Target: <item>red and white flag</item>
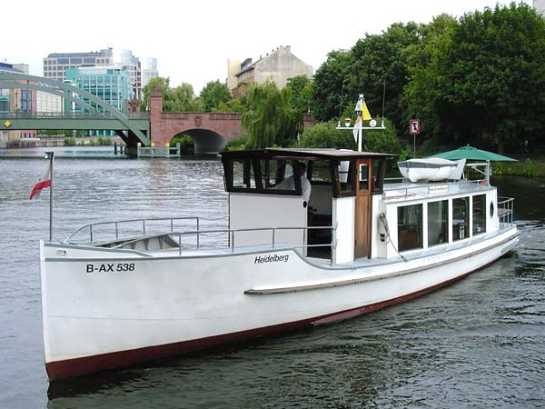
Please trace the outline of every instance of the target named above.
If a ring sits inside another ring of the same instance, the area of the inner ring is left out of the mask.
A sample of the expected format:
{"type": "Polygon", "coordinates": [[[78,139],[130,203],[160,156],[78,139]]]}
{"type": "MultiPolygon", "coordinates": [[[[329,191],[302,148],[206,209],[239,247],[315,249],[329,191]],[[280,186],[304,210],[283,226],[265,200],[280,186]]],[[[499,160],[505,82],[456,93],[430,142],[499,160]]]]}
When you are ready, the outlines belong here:
{"type": "Polygon", "coordinates": [[[29,199],[31,200],[35,198],[38,198],[42,190],[51,187],[51,162],[48,166],[48,167],[47,171],[43,178],[40,179],[32,188],[29,199]]]}

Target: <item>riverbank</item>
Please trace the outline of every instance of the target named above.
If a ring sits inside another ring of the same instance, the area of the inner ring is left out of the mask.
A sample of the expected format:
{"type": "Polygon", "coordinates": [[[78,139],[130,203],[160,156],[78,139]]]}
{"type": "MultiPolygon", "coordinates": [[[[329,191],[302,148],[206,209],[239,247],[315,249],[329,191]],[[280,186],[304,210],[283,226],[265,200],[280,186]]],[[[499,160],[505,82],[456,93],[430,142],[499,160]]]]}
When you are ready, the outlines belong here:
{"type": "Polygon", "coordinates": [[[517,162],[504,162],[494,163],[493,168],[493,175],[510,176],[537,177],[545,177],[545,160],[544,156],[539,158],[535,158],[522,160],[522,159],[517,162]]]}

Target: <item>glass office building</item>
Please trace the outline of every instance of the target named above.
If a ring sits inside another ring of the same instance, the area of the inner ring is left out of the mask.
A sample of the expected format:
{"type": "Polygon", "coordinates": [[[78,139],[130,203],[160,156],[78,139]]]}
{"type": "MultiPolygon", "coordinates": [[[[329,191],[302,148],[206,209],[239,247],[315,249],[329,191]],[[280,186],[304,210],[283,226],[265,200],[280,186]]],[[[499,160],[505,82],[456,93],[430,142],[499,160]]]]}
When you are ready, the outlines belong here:
{"type": "MultiPolygon", "coordinates": [[[[126,69],[113,66],[106,66],[104,67],[85,67],[73,68],[66,70],[66,81],[70,82],[71,84],[96,96],[120,111],[127,112],[128,100],[132,99],[132,88],[130,85],[128,73],[126,69]]],[[[72,112],[88,112],[88,109],[78,106],[71,106],[72,112]]],[[[91,132],[91,135],[113,135],[111,131],[91,132]]],[[[84,101],[91,105],[95,105],[89,101],[84,101]]]]}

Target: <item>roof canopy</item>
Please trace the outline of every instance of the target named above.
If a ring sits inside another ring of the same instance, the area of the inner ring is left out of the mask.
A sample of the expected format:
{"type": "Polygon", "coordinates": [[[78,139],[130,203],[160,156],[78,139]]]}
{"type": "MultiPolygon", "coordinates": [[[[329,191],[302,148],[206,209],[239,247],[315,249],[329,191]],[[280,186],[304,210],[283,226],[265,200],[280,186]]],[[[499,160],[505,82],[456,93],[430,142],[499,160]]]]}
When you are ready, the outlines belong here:
{"type": "Polygon", "coordinates": [[[252,150],[232,151],[222,152],[221,155],[227,158],[243,158],[252,157],[256,158],[289,157],[294,159],[307,160],[330,159],[342,160],[361,159],[376,159],[397,157],[397,155],[385,153],[367,152],[359,152],[351,150],[325,148],[321,149],[307,148],[267,148],[262,150],[252,150]]]}
{"type": "Polygon", "coordinates": [[[489,161],[515,161],[517,160],[506,156],[476,148],[466,144],[466,146],[453,150],[438,154],[432,155],[432,157],[441,158],[451,160],[457,160],[464,159],[468,160],[489,161]]]}

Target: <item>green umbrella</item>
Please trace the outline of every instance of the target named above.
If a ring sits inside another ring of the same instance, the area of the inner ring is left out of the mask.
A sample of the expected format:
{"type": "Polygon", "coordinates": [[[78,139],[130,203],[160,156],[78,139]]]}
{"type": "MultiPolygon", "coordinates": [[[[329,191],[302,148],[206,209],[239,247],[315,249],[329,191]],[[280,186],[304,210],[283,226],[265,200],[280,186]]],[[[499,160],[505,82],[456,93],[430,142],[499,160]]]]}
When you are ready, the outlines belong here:
{"type": "Polygon", "coordinates": [[[489,161],[517,161],[516,159],[510,158],[506,156],[483,150],[473,147],[467,144],[466,146],[453,150],[431,156],[434,157],[441,158],[451,160],[457,160],[464,159],[468,160],[489,161]]]}

